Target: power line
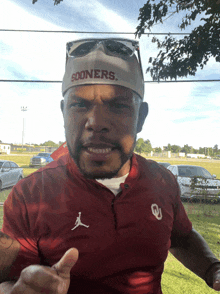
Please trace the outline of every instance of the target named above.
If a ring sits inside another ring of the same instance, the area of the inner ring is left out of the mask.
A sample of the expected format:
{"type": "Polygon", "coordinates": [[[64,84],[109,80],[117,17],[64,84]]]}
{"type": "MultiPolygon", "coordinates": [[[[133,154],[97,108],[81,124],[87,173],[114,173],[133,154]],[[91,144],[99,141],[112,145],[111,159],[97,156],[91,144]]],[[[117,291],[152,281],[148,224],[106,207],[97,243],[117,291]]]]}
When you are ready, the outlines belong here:
{"type": "Polygon", "coordinates": [[[193,82],[220,82],[220,79],[215,79],[217,80],[178,80],[162,81],[144,81],[144,83],[178,83],[193,82]]]}
{"type": "Polygon", "coordinates": [[[58,81],[46,80],[0,80],[0,82],[10,82],[14,83],[12,82],[19,83],[62,83],[62,81],[58,81]]]}
{"type": "MultiPolygon", "coordinates": [[[[64,31],[46,30],[24,30],[6,29],[0,29],[0,32],[20,32],[37,33],[67,33],[84,34],[130,34],[135,35],[135,32],[94,32],[76,31],[64,31]]],[[[142,35],[188,35],[191,33],[174,33],[168,32],[170,33],[142,33],[142,35]]]]}
{"type": "MultiPolygon", "coordinates": [[[[220,82],[220,79],[214,79],[212,80],[179,80],[161,81],[144,81],[144,83],[179,83],[196,82],[220,82]]],[[[6,80],[0,79],[0,82],[4,82],[19,83],[62,83],[62,81],[50,80],[6,80]]]]}

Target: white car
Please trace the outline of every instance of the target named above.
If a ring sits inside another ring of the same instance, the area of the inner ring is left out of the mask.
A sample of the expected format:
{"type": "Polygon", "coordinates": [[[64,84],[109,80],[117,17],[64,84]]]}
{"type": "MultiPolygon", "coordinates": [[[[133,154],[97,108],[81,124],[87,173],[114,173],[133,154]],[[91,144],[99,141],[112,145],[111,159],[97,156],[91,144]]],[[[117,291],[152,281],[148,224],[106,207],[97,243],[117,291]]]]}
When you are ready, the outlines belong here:
{"type": "Polygon", "coordinates": [[[176,178],[180,188],[181,193],[181,197],[185,199],[193,199],[191,198],[200,199],[204,199],[202,200],[211,199],[220,200],[220,180],[216,179],[216,175],[212,175],[204,168],[199,166],[185,165],[171,165],[166,168],[173,173],[176,178]]]}
{"type": "Polygon", "coordinates": [[[169,168],[167,167],[171,165],[171,164],[167,162],[158,162],[158,164],[164,166],[165,168],[169,168]]]}
{"type": "Polygon", "coordinates": [[[23,169],[18,166],[15,162],[4,160],[0,160],[0,192],[1,190],[1,189],[11,187],[16,184],[19,180],[23,178],[23,169]]]}

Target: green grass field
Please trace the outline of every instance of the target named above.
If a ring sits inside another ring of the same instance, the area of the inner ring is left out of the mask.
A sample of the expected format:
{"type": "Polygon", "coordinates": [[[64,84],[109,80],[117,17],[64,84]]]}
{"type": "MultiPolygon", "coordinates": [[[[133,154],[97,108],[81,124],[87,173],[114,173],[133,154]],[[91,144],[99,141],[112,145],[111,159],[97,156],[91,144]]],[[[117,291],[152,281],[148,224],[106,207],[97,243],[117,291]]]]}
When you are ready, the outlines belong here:
{"type": "Polygon", "coordinates": [[[161,162],[167,162],[171,164],[172,165],[181,164],[192,165],[196,165],[201,166],[208,170],[211,174],[215,174],[218,179],[220,179],[220,160],[216,160],[200,159],[188,159],[170,158],[164,158],[146,157],[149,159],[156,160],[154,161],[161,162]]]}
{"type": "Polygon", "coordinates": [[[37,154],[12,154],[10,155],[0,155],[0,159],[4,160],[8,160],[16,162],[20,167],[23,167],[23,171],[24,177],[25,177],[31,173],[37,170],[38,169],[32,168],[30,168],[29,165],[31,157],[34,157],[32,156],[37,154]]]}
{"type": "MultiPolygon", "coordinates": [[[[219,180],[220,178],[220,160],[215,160],[197,159],[199,160],[189,159],[169,158],[148,157],[146,158],[151,159],[160,162],[168,162],[171,164],[183,164],[198,165],[203,167],[207,169],[211,174],[215,174],[219,180]]],[[[20,167],[23,167],[24,172],[24,176],[26,176],[31,173],[38,169],[30,168],[29,167],[30,158],[36,153],[28,153],[26,154],[18,154],[4,155],[0,155],[0,159],[9,160],[16,162],[20,167]]]]}
{"type": "MultiPolygon", "coordinates": [[[[205,282],[187,269],[170,254],[169,255],[165,263],[165,269],[162,278],[162,288],[164,294],[206,294],[217,293],[208,287],[205,282]]],[[[183,203],[189,217],[192,222],[194,227],[206,240],[214,254],[220,259],[220,204],[183,203]]],[[[158,161],[164,161],[173,164],[184,164],[199,165],[205,168],[212,174],[216,174],[217,178],[220,178],[220,161],[202,160],[188,160],[153,158],[149,158],[158,161]]],[[[20,166],[24,168],[24,175],[26,176],[37,169],[28,168],[31,155],[12,155],[8,156],[0,156],[0,159],[6,159],[16,162],[20,166]]],[[[6,189],[0,192],[0,202],[4,202],[8,195],[11,189],[6,189]]],[[[2,224],[3,212],[3,208],[0,206],[0,227],[2,224]]]]}
{"type": "MultiPolygon", "coordinates": [[[[169,255],[165,263],[165,269],[162,278],[162,288],[164,294],[190,294],[188,293],[202,294],[217,293],[208,287],[205,282],[187,269],[170,254],[169,255]]],[[[184,203],[185,208],[188,214],[189,218],[192,222],[193,226],[205,239],[209,245],[213,253],[220,259],[220,205],[212,204],[184,203]]]]}

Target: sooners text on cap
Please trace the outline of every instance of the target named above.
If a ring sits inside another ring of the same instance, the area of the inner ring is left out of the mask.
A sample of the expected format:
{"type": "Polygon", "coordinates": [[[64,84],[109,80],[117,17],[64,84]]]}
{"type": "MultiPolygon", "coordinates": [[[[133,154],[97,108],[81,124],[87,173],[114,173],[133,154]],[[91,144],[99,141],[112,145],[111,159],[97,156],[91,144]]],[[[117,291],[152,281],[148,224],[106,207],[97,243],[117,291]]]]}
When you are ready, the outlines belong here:
{"type": "Polygon", "coordinates": [[[111,71],[104,70],[100,69],[93,69],[89,70],[84,70],[80,72],[73,73],[71,79],[72,82],[79,80],[90,79],[88,78],[95,79],[93,78],[102,79],[117,80],[115,76],[115,72],[111,71]]]}

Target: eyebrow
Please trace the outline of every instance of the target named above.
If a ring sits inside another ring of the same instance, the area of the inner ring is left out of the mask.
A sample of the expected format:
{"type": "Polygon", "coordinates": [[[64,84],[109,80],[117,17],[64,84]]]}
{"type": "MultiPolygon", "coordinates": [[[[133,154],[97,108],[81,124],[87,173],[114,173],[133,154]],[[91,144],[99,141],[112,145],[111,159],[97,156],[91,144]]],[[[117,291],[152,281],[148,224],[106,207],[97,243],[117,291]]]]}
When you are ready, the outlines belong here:
{"type": "Polygon", "coordinates": [[[128,96],[124,97],[126,96],[117,96],[115,97],[114,97],[110,100],[113,101],[118,101],[116,100],[127,102],[132,100],[132,97],[126,97],[128,96]]]}
{"type": "MultiPolygon", "coordinates": [[[[118,101],[125,102],[129,102],[131,101],[133,97],[123,96],[114,96],[116,97],[112,97],[109,101],[113,102],[118,101]]],[[[70,94],[69,99],[74,100],[84,100],[88,101],[89,100],[80,96],[75,95],[71,95],[70,94]]]]}
{"type": "Polygon", "coordinates": [[[68,98],[72,100],[74,99],[77,100],[86,100],[86,99],[76,95],[70,95],[68,98]]]}

